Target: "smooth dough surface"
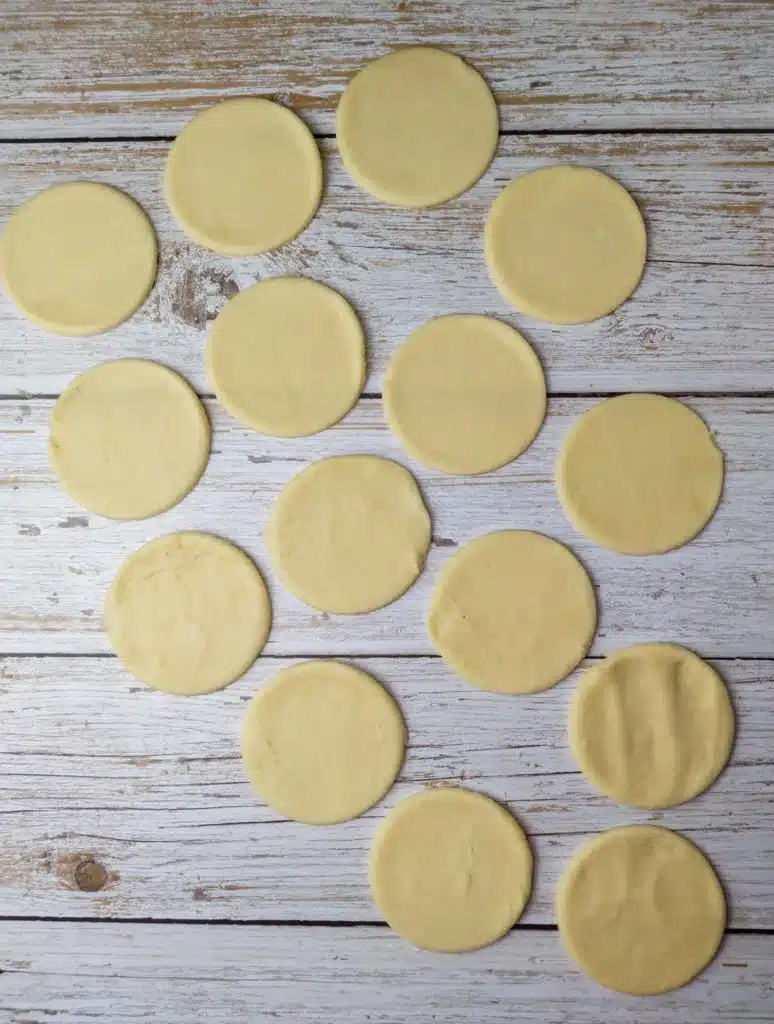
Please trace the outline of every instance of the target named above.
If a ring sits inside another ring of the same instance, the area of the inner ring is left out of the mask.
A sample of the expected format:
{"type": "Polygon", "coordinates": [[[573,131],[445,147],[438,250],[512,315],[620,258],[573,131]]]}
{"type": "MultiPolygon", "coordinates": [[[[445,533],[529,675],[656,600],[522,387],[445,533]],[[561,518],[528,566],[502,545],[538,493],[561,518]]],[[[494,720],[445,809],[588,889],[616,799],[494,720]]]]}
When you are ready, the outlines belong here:
{"type": "Polygon", "coordinates": [[[734,735],[734,712],[724,683],[711,666],[688,650],[672,644],[641,644],[621,650],[586,671],[572,697],[569,719],[570,748],[584,775],[605,795],[622,804],[645,808],[671,807],[697,796],[717,778],[730,756],[734,735]]]}
{"type": "Polygon", "coordinates": [[[409,588],[423,568],[431,538],[430,518],[415,480],[407,470],[392,461],[375,456],[361,455],[322,459],[303,470],[286,485],[273,507],[266,529],[266,542],[274,569],[288,590],[311,607],[332,613],[353,614],[374,610],[392,602],[409,588]]]}
{"type": "Polygon", "coordinates": [[[678,988],[696,976],[712,959],[722,940],[727,915],[722,888],[710,863],[694,845],[675,832],[655,826],[637,825],[611,829],[585,843],[564,869],[557,891],[557,915],[560,934],[567,950],[585,972],[607,988],[634,995],[651,995],[678,988]]]}
{"type": "Polygon", "coordinates": [[[360,395],[365,377],[365,351],[363,331],[355,311],[341,295],[320,283],[305,278],[285,277],[261,281],[238,294],[227,303],[212,325],[206,350],[207,371],[220,402],[236,419],[268,435],[294,437],[316,433],[339,421],[352,407],[360,395]]]}
{"type": "Polygon", "coordinates": [[[51,415],[49,435],[49,455],[52,466],[66,492],[84,508],[108,518],[120,520],[141,519],[161,513],[178,503],[197,483],[207,463],[210,446],[210,428],[207,416],[195,393],[179,375],[159,364],[144,360],[124,359],[98,365],[77,377],[58,399],[51,415]]]}
{"type": "Polygon", "coordinates": [[[478,315],[449,315],[432,320],[415,331],[396,351],[388,366],[384,383],[384,405],[389,425],[409,453],[425,465],[453,474],[477,474],[497,469],[523,452],[534,439],[545,417],[546,393],[542,367],[533,349],[517,331],[497,319],[478,315]]]}
{"type": "Polygon", "coordinates": [[[272,250],[298,235],[314,217],[322,194],[323,181],[321,157],[312,133],[291,110],[266,99],[248,97],[223,101],[195,116],[184,128],[171,147],[165,170],[165,190],[170,209],[185,232],[199,244],[226,255],[252,255],[272,250]]]}
{"type": "Polygon", "coordinates": [[[153,688],[180,695],[196,695],[219,690],[243,675],[264,647],[272,621],[268,592],[256,567],[242,551],[223,539],[205,533],[181,532],[156,538],[135,551],[121,565],[108,592],[105,609],[105,623],[110,643],[125,669],[153,688]]]}
{"type": "Polygon", "coordinates": [[[558,324],[591,322],[615,310],[633,293],[641,277],[646,259],[646,228],[635,201],[620,184],[603,173],[587,167],[553,166],[523,174],[510,183],[493,203],[485,228],[485,251],[490,274],[504,297],[517,309],[540,320],[558,324]]]}
{"type": "Polygon", "coordinates": [[[157,241],[151,222],[139,205],[126,194],[105,184],[78,181],[52,186],[23,203],[11,216],[2,239],[2,279],[10,298],[29,319],[54,334],[69,336],[101,334],[126,320],[142,305],[154,282],[157,263],[157,241]]]}
{"type": "Polygon", "coordinates": [[[241,747],[244,767],[253,788],[275,811],[292,819],[311,824],[333,824],[357,817],[378,802],[392,785],[400,769],[404,755],[406,732],[401,712],[390,694],[371,676],[351,666],[330,660],[302,663],[279,672],[272,681],[257,692],[249,705],[243,726],[241,747]]]}
{"type": "Polygon", "coordinates": [[[373,899],[389,925],[405,939],[422,948],[444,952],[462,952],[483,947],[502,937],[519,919],[528,900],[532,882],[532,856],[529,844],[519,824],[505,808],[483,795],[459,788],[430,789],[404,800],[391,810],[376,832],[371,848],[369,873],[373,899]]]}
{"type": "Polygon", "coordinates": [[[681,402],[658,395],[631,393],[602,402],[583,414],[567,434],[558,457],[556,479],[559,498],[569,520],[578,531],[603,546],[625,554],[657,554],[679,547],[694,538],[710,520],[721,498],[723,483],[723,456],[701,418],[681,402]]]}
{"type": "Polygon", "coordinates": [[[467,543],[443,565],[432,599],[428,617],[428,632],[435,647],[457,673],[470,684],[489,691],[515,694],[541,691],[558,683],[582,660],[592,641],[596,625],[596,603],[593,587],[583,566],[565,546],[539,533],[510,530],[483,535],[467,543]]]}
{"type": "Polygon", "coordinates": [[[486,170],[497,148],[499,125],[495,101],[484,79],[469,65],[449,52],[427,47],[411,47],[395,51],[365,66],[349,83],[338,104],[336,126],[339,149],[346,169],[365,190],[380,200],[407,207],[426,207],[443,203],[470,188],[486,170]]]}

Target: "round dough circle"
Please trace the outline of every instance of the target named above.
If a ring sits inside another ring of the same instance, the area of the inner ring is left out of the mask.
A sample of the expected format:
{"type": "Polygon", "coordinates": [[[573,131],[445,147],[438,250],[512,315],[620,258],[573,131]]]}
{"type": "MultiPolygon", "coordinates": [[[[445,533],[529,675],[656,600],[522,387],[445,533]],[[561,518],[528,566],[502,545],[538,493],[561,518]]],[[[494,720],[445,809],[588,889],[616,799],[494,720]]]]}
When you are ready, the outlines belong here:
{"type": "Polygon", "coordinates": [[[267,435],[297,437],[316,433],[339,421],[356,403],[365,381],[365,348],[362,327],[351,305],[337,292],[313,280],[289,277],[261,281],[230,299],[213,323],[206,350],[207,371],[220,402],[236,419],[267,435]]]}
{"type": "Polygon", "coordinates": [[[633,293],[642,275],[646,256],[646,228],[635,201],[619,183],[591,167],[553,166],[526,173],[510,183],[493,203],[485,228],[485,252],[490,275],[501,293],[516,309],[543,321],[559,324],[574,324],[596,320],[615,310],[633,293]]]}
{"type": "Polygon", "coordinates": [[[369,675],[349,665],[331,661],[306,662],[281,671],[255,695],[248,709],[243,726],[241,747],[244,766],[253,789],[279,814],[309,824],[332,824],[355,818],[378,802],[391,787],[403,762],[406,734],[404,722],[397,704],[384,688],[369,675]]]}
{"type": "Polygon", "coordinates": [[[55,404],[50,420],[49,455],[53,469],[67,493],[84,508],[107,518],[119,520],[142,519],[161,513],[178,503],[197,483],[207,463],[210,447],[210,428],[207,416],[195,393],[179,375],[159,364],[144,360],[124,359],[97,365],[74,379],[55,404]]]}
{"type": "Polygon", "coordinates": [[[157,264],[157,240],[150,221],[140,206],[126,194],[105,184],[78,181],[49,187],[22,204],[10,218],[3,236],[3,279],[10,298],[29,319],[56,335],[85,336],[103,333],[126,320],[142,305],[154,282],[157,264]]]}
{"type": "Polygon", "coordinates": [[[105,608],[105,623],[110,643],[125,669],[153,688],[180,695],[197,695],[221,689],[240,677],[252,664],[266,643],[271,623],[271,609],[267,590],[255,565],[242,551],[223,539],[204,533],[182,532],[156,538],[135,551],[121,565],[108,592],[105,608]]]}
{"type": "Polygon", "coordinates": [[[688,800],[705,790],[719,775],[730,756],[734,735],[734,712],[724,683],[712,667],[692,652],[672,644],[642,644],[623,649],[588,670],[574,692],[570,707],[569,734],[570,748],[585,777],[606,796],[622,804],[644,808],[669,808],[688,800]]]}
{"type": "Polygon", "coordinates": [[[445,51],[427,47],[402,48],[368,64],[351,79],[339,102],[336,120],[337,140],[343,163],[353,178],[375,198],[409,208],[435,206],[469,189],[484,174],[497,148],[499,127],[496,103],[484,79],[468,63],[445,51]]]}
{"type": "Polygon", "coordinates": [[[292,111],[266,99],[242,98],[224,101],[198,114],[184,127],[170,149],[165,172],[165,192],[170,209],[183,230],[198,243],[217,252],[234,256],[259,254],[273,249],[296,237],[312,220],[322,196],[323,178],[320,154],[312,133],[292,111]]]}
{"type": "Polygon", "coordinates": [[[394,601],[410,587],[423,568],[431,538],[430,518],[413,476],[400,465],[380,457],[360,455],[333,457],[316,462],[294,477],[283,489],[271,513],[266,530],[266,542],[273,566],[287,590],[315,609],[334,613],[353,614],[374,610],[394,601]]]}
{"type": "Polygon", "coordinates": [[[702,419],[681,402],[658,395],[630,394],[603,401],[581,416],[564,439],[557,463],[556,479],[559,498],[569,520],[578,531],[604,547],[626,554],[658,554],[677,548],[694,538],[707,525],[720,500],[723,484],[723,457],[702,419]]]}
{"type": "Polygon", "coordinates": [[[557,892],[557,916],[560,933],[567,950],[585,972],[609,989],[634,995],[652,995],[680,987],[697,975],[712,959],[722,939],[727,918],[723,890],[710,863],[694,845],[675,832],[657,826],[637,825],[615,828],[591,839],[574,855],[561,876],[557,892]]]}
{"type": "Polygon", "coordinates": [[[596,625],[596,604],[594,591],[586,571],[567,547],[545,536],[533,532],[512,530],[492,533],[470,541],[445,563],[439,576],[428,614],[428,630],[431,640],[445,660],[468,683],[492,692],[520,694],[542,691],[558,683],[582,660],[592,641],[596,625]]]}
{"type": "Polygon", "coordinates": [[[390,811],[375,834],[370,854],[370,883],[374,901],[390,926],[405,939],[422,948],[443,952],[462,952],[487,946],[503,936],[519,919],[530,896],[532,877],[532,853],[521,827],[507,810],[484,795],[458,788],[443,788],[424,791],[403,801],[390,811]]]}
{"type": "Polygon", "coordinates": [[[432,320],[415,331],[396,351],[388,366],[384,384],[384,404],[388,423],[408,453],[426,465],[448,473],[477,474],[497,469],[521,454],[535,438],[546,414],[546,391],[542,367],[533,349],[517,331],[495,318],[476,315],[451,315],[432,320]]]}

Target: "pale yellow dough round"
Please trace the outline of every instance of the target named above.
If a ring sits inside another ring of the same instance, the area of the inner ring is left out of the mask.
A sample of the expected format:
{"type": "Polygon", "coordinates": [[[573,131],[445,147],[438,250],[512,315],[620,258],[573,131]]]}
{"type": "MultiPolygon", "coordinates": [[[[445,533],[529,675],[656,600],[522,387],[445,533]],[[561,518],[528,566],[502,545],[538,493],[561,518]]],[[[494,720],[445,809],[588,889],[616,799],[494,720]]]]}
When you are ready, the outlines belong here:
{"type": "Polygon", "coordinates": [[[69,336],[101,334],[128,319],[142,304],[154,283],[157,263],[157,241],[151,222],[137,203],[120,190],[104,184],[78,181],[52,186],[23,203],[11,216],[2,238],[2,280],[10,298],[29,319],[54,334],[69,336]]]}
{"type": "Polygon", "coordinates": [[[630,394],[604,401],[584,413],[565,437],[557,462],[556,479],[559,498],[569,520],[578,531],[606,548],[628,554],[658,554],[677,548],[694,538],[709,522],[720,500],[723,486],[723,456],[701,418],[681,402],[658,395],[630,394]]]}
{"type": "Polygon", "coordinates": [[[476,315],[451,315],[432,320],[419,328],[397,349],[389,364],[384,381],[384,406],[389,425],[409,454],[426,465],[451,474],[478,474],[497,469],[521,454],[535,438],[545,416],[546,394],[543,370],[533,349],[517,331],[495,318],[476,315]]]}
{"type": "Polygon", "coordinates": [[[178,695],[196,695],[220,690],[241,676],[251,665],[266,643],[271,623],[271,609],[267,590],[255,565],[242,551],[223,539],[205,533],[183,532],[156,538],[138,549],[122,563],[108,592],[105,608],[105,623],[110,643],[123,666],[138,679],[154,688],[178,695]]]}
{"type": "Polygon", "coordinates": [[[387,459],[366,455],[333,457],[316,462],[294,477],[283,489],[271,513],[266,530],[266,541],[273,567],[287,589],[311,607],[332,613],[353,614],[374,610],[392,602],[409,588],[422,570],[431,541],[430,518],[415,480],[406,469],[387,459]]]}
{"type": "Polygon", "coordinates": [[[655,826],[637,825],[614,828],[586,842],[570,861],[560,879],[557,894],[557,915],[560,934],[567,950],[585,972],[609,989],[634,995],[652,995],[681,987],[698,974],[712,959],[722,940],[727,916],[723,891],[711,864],[693,844],[675,832],[655,826]]]}
{"type": "Polygon", "coordinates": [[[58,399],[51,415],[49,434],[49,457],[53,469],[67,493],[84,508],[110,519],[123,520],[141,519],[161,513],[178,503],[197,483],[207,463],[210,446],[210,428],[207,416],[195,393],[179,375],[159,364],[144,360],[124,359],[98,365],[78,376],[58,399]]]}
{"type": "Polygon", "coordinates": [[[700,794],[717,778],[730,756],[734,735],[734,712],[726,687],[712,667],[692,652],[672,644],[643,644],[623,649],[586,671],[573,696],[569,716],[569,739],[571,750],[585,777],[605,795],[620,803],[643,808],[669,808],[700,794]]]}
{"type": "Polygon", "coordinates": [[[243,723],[241,748],[244,767],[254,791],[279,814],[307,824],[332,824],[355,818],[378,802],[391,787],[401,767],[405,748],[406,730],[399,707],[385,689],[369,675],[349,665],[331,661],[306,662],[281,671],[253,697],[243,723]]]}
{"type": "Polygon", "coordinates": [[[293,438],[316,433],[339,421],[356,404],[365,380],[365,351],[363,331],[355,311],[340,294],[314,280],[286,277],[261,281],[230,299],[213,323],[206,350],[207,371],[219,400],[235,418],[265,434],[293,438]]]}
{"type": "Polygon", "coordinates": [[[464,680],[473,685],[492,692],[519,694],[538,692],[557,684],[582,660],[592,642],[596,625],[596,603],[593,587],[582,565],[565,546],[541,534],[512,530],[488,534],[470,541],[448,560],[441,571],[430,606],[427,625],[430,638],[441,655],[464,680]]]}
{"type": "Polygon", "coordinates": [[[574,324],[596,320],[617,309],[636,289],[646,264],[646,227],[635,201],[618,182],[591,167],[551,166],[520,175],[503,190],[493,204],[485,227],[485,251],[490,274],[501,293],[516,309],[543,321],[559,324],[574,324]]]}
{"type": "Polygon", "coordinates": [[[427,47],[410,47],[389,54],[367,65],[352,78],[339,102],[336,121],[337,141],[344,165],[356,182],[377,199],[405,207],[429,207],[445,202],[470,188],[488,168],[497,147],[499,127],[496,103],[485,81],[471,66],[449,52],[427,47]]]}
{"type": "Polygon", "coordinates": [[[168,203],[181,228],[196,242],[214,251],[234,256],[259,254],[278,247],[297,236],[313,218],[322,196],[323,180],[321,157],[315,139],[304,123],[290,110],[264,98],[242,98],[223,101],[195,116],[181,131],[170,150],[165,170],[165,190],[168,203]]]}
{"type": "Polygon", "coordinates": [[[461,788],[443,788],[424,791],[403,801],[391,810],[377,831],[371,846],[369,875],[373,899],[389,925],[406,940],[424,949],[445,952],[463,952],[489,945],[504,935],[519,919],[530,896],[532,880],[532,854],[525,834],[509,812],[490,798],[461,788]]]}

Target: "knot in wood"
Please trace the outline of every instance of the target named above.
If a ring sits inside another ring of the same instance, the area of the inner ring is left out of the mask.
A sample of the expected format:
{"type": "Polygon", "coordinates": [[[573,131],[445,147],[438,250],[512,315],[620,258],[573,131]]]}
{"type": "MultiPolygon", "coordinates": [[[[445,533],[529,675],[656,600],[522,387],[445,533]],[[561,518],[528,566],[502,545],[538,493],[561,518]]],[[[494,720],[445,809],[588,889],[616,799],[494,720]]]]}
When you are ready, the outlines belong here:
{"type": "Polygon", "coordinates": [[[92,892],[101,890],[106,884],[108,877],[107,871],[103,865],[91,858],[83,859],[75,868],[73,876],[76,885],[81,891],[92,892]]]}

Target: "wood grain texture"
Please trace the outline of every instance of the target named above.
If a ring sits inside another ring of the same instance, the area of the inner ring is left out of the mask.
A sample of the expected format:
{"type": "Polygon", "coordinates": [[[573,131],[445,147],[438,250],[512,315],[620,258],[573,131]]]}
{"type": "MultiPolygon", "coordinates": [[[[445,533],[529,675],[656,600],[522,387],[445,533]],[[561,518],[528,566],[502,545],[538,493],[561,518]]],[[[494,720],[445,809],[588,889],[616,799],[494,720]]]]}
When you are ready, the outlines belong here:
{"type": "Polygon", "coordinates": [[[143,522],[112,522],[83,511],[64,492],[49,469],[46,447],[50,399],[0,402],[3,471],[0,487],[0,653],[97,653],[110,651],[100,620],[104,596],[119,563],[144,541],[175,530],[196,529],[220,533],[250,552],[266,576],[272,595],[275,618],[266,653],[295,656],[311,654],[433,654],[423,623],[438,570],[457,547],[477,535],[504,528],[533,528],[570,544],[589,570],[599,592],[600,622],[593,653],[602,654],[634,641],[684,642],[707,656],[774,656],[771,609],[774,598],[774,498],[770,474],[774,399],[704,398],[690,403],[708,423],[726,457],[726,482],[723,503],[705,532],[684,548],[660,557],[627,557],[601,548],[575,533],[561,513],[553,483],[553,467],[560,442],[578,415],[593,405],[590,399],[554,399],[539,439],[522,457],[495,473],[477,477],[453,477],[425,469],[406,457],[385,424],[379,400],[363,400],[340,425],[308,439],[270,439],[236,423],[213,402],[206,403],[214,428],[212,457],[200,483],[180,505],[158,517],[143,522]],[[425,570],[407,594],[386,608],[363,616],[330,615],[313,611],[278,586],[266,556],[262,533],[271,507],[284,484],[313,460],[345,453],[370,453],[396,459],[416,474],[432,516],[434,540],[425,570]]]}
{"type": "Polygon", "coordinates": [[[499,101],[503,128],[760,127],[772,124],[771,98],[774,76],[770,55],[774,32],[771,4],[757,0],[551,0],[399,0],[380,5],[364,0],[314,0],[292,5],[279,0],[166,0],[162,5],[136,0],[57,0],[5,0],[6,57],[2,82],[0,130],[8,137],[175,134],[191,115],[220,98],[237,95],[273,95],[302,112],[316,131],[332,132],[337,101],[349,77],[367,62],[399,45],[441,45],[469,59],[487,78],[499,101]]]}
{"type": "Polygon", "coordinates": [[[462,683],[439,659],[356,659],[356,663],[384,683],[399,701],[410,732],[407,758],[398,782],[380,805],[358,820],[331,827],[312,827],[284,820],[251,793],[239,758],[238,735],[244,709],[255,689],[291,662],[263,657],[243,679],[218,695],[187,699],[154,692],[130,678],[113,658],[6,658],[0,676],[0,720],[5,724],[0,756],[3,840],[0,861],[0,915],[228,920],[376,921],[366,879],[367,852],[375,825],[395,802],[425,786],[466,785],[507,803],[526,829],[537,855],[534,892],[523,921],[538,924],[554,923],[553,893],[565,861],[588,835],[624,823],[653,822],[677,829],[699,844],[715,865],[726,888],[732,928],[774,928],[774,662],[717,661],[731,691],[739,724],[731,765],[707,793],[679,808],[652,812],[623,808],[598,794],[579,774],[566,744],[566,708],[575,680],[543,694],[520,698],[486,694],[462,683]]]}
{"type": "Polygon", "coordinates": [[[435,210],[413,211],[394,209],[367,196],[345,174],[333,142],[323,142],[327,171],[326,195],[318,215],[299,239],[268,256],[237,260],[211,254],[188,241],[173,221],[163,199],[161,184],[166,144],[0,145],[0,175],[5,185],[0,203],[0,223],[23,200],[53,182],[84,177],[127,189],[151,214],[161,242],[161,264],[157,284],[144,308],[127,323],[105,335],[77,341],[46,335],[0,297],[0,393],[57,394],[76,373],[103,359],[134,355],[159,359],[184,373],[199,390],[209,392],[201,354],[207,327],[229,296],[259,279],[285,274],[315,277],[347,295],[364,319],[369,345],[368,391],[379,391],[385,365],[396,344],[428,318],[455,311],[499,315],[523,331],[542,357],[553,392],[589,393],[622,390],[697,392],[762,391],[774,388],[774,136],[718,136],[502,137],[498,156],[484,179],[463,197],[435,210]],[[635,296],[614,314],[588,326],[554,327],[513,312],[490,283],[483,256],[483,226],[491,203],[507,181],[526,170],[559,161],[589,164],[616,176],[632,191],[648,219],[650,263],[635,296]]]}
{"type": "Polygon", "coordinates": [[[517,1022],[560,1024],[729,1024],[770,1021],[774,1010],[774,936],[729,935],[713,963],[693,983],[678,991],[644,999],[610,993],[579,973],[568,959],[556,933],[514,930],[491,948],[463,955],[432,954],[412,949],[383,928],[251,927],[23,922],[0,932],[0,1019],[10,1024],[82,1024],[85,1020],[115,1024],[141,1021],[147,1024],[242,1024],[280,1020],[345,1024],[356,1022],[422,1024],[435,1020],[456,1024],[510,1024],[517,1022]]]}

